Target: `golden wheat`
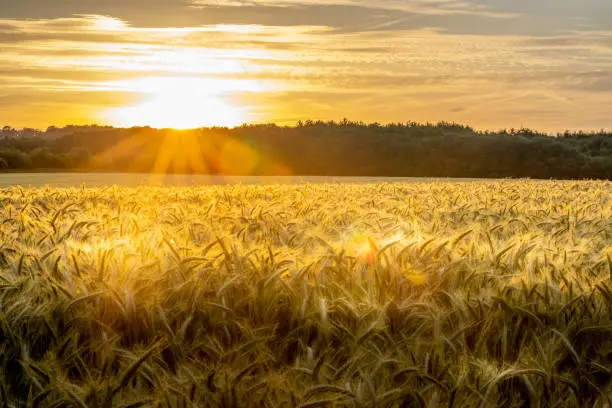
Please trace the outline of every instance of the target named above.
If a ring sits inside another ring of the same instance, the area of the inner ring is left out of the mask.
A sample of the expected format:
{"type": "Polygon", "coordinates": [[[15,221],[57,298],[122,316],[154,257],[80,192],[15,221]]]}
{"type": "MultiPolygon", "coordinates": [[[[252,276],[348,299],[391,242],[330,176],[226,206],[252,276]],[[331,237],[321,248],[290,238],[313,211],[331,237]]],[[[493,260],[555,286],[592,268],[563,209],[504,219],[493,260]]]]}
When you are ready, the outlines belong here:
{"type": "Polygon", "coordinates": [[[15,188],[0,191],[0,398],[7,407],[36,406],[128,407],[256,406],[348,407],[452,406],[456,407],[533,406],[612,406],[612,281],[612,182],[484,181],[464,183],[401,183],[253,186],[29,189],[15,188]]]}

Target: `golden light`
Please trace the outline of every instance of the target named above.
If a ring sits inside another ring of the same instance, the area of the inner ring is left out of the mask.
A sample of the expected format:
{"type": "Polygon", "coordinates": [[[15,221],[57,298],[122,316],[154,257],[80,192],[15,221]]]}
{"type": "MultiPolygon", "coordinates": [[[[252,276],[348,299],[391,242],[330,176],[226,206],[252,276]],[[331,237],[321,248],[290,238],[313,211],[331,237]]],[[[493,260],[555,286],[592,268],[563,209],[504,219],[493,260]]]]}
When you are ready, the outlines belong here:
{"type": "Polygon", "coordinates": [[[247,141],[231,137],[222,130],[210,133],[196,130],[165,129],[153,132],[145,131],[135,131],[128,137],[93,157],[89,164],[89,168],[102,168],[119,162],[123,163],[127,162],[129,171],[144,172],[151,173],[150,184],[160,184],[167,174],[231,175],[248,176],[261,171],[276,175],[291,175],[291,170],[273,158],[262,156],[255,146],[251,146],[247,141]],[[149,165],[152,158],[153,164],[149,165]]]}
{"type": "Polygon", "coordinates": [[[251,174],[257,165],[259,160],[257,152],[245,144],[233,139],[230,139],[223,144],[216,158],[218,167],[222,174],[233,174],[246,175],[251,174]]]}
{"type": "Polygon", "coordinates": [[[358,259],[367,263],[374,263],[378,255],[378,247],[372,237],[366,234],[360,233],[355,233],[349,241],[345,243],[345,249],[349,255],[354,256],[358,259]]]}
{"type": "Polygon", "coordinates": [[[122,20],[115,18],[104,16],[93,15],[95,16],[85,16],[90,18],[92,28],[93,30],[108,31],[118,31],[122,30],[127,29],[126,23],[122,20]]]}
{"type": "MultiPolygon", "coordinates": [[[[343,248],[348,255],[355,257],[358,261],[370,264],[376,263],[382,248],[397,244],[404,245],[410,242],[403,233],[397,233],[385,238],[376,238],[372,235],[360,232],[357,232],[350,235],[347,240],[343,243],[343,248]]],[[[423,285],[427,283],[427,275],[425,271],[412,267],[403,271],[403,275],[412,285],[419,286],[423,285]]]]}
{"type": "Polygon", "coordinates": [[[255,119],[254,115],[245,107],[238,106],[229,101],[229,96],[238,92],[255,92],[261,89],[255,81],[248,81],[233,79],[217,79],[193,77],[152,77],[114,84],[119,88],[146,95],[145,99],[137,104],[114,109],[105,114],[113,125],[122,127],[149,126],[157,128],[190,129],[204,127],[220,126],[233,127],[255,119]]]}

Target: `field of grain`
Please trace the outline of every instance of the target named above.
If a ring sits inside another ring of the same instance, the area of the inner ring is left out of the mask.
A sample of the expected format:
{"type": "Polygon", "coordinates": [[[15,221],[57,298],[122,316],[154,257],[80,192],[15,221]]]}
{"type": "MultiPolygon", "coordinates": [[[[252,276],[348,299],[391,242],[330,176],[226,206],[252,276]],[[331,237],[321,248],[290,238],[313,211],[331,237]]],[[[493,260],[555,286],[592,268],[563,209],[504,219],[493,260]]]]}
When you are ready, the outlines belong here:
{"type": "Polygon", "coordinates": [[[477,181],[468,183],[403,183],[185,187],[0,189],[0,399],[6,407],[238,407],[247,406],[292,407],[612,407],[612,182],[477,181]]]}

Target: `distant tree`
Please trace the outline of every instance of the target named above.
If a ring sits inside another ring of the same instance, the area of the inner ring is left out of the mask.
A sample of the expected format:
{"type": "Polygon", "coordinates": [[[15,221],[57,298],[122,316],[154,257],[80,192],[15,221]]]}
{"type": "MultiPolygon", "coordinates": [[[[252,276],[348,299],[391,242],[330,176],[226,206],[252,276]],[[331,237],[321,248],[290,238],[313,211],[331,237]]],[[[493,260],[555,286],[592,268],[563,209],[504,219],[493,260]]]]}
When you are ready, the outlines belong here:
{"type": "MultiPolygon", "coordinates": [[[[271,174],[280,169],[285,173],[306,175],[371,176],[514,177],[549,178],[612,178],[612,133],[565,132],[555,137],[525,128],[507,130],[476,132],[471,127],[452,122],[425,123],[407,122],[380,124],[345,120],[339,121],[305,120],[292,127],[273,124],[246,125],[231,129],[218,127],[193,131],[188,135],[201,148],[200,167],[214,172],[221,171],[219,165],[224,141],[234,140],[256,154],[258,165],[252,170],[256,173],[271,174]]],[[[71,168],[122,171],[150,171],[164,148],[164,141],[172,132],[144,127],[124,129],[96,126],[49,127],[45,134],[31,129],[24,133],[5,126],[0,144],[0,156],[5,162],[4,168],[17,169],[47,168],[52,169],[71,168]],[[20,132],[28,137],[6,137],[6,132],[20,132]]],[[[185,166],[173,166],[168,171],[185,171],[185,166]]],[[[180,158],[182,153],[179,148],[175,153],[180,158]]]]}

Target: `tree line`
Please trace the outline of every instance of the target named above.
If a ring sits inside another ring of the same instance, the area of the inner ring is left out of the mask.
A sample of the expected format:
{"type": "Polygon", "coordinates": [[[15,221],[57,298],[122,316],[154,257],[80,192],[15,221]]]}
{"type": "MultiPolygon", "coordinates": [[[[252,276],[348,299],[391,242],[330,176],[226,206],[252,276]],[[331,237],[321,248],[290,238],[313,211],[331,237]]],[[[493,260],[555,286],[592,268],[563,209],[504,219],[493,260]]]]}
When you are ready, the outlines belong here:
{"type": "Polygon", "coordinates": [[[5,127],[0,132],[0,169],[6,171],[65,170],[92,171],[210,173],[277,175],[291,174],[297,175],[495,178],[517,177],[568,179],[612,179],[612,132],[568,132],[550,135],[527,129],[514,129],[491,132],[474,131],[471,127],[453,123],[421,124],[413,122],[384,124],[344,121],[304,121],[295,126],[259,125],[245,125],[235,128],[207,128],[188,131],[160,130],[147,127],[124,129],[96,126],[53,127],[43,131],[5,127]],[[252,165],[244,166],[244,161],[253,161],[252,165]]]}

